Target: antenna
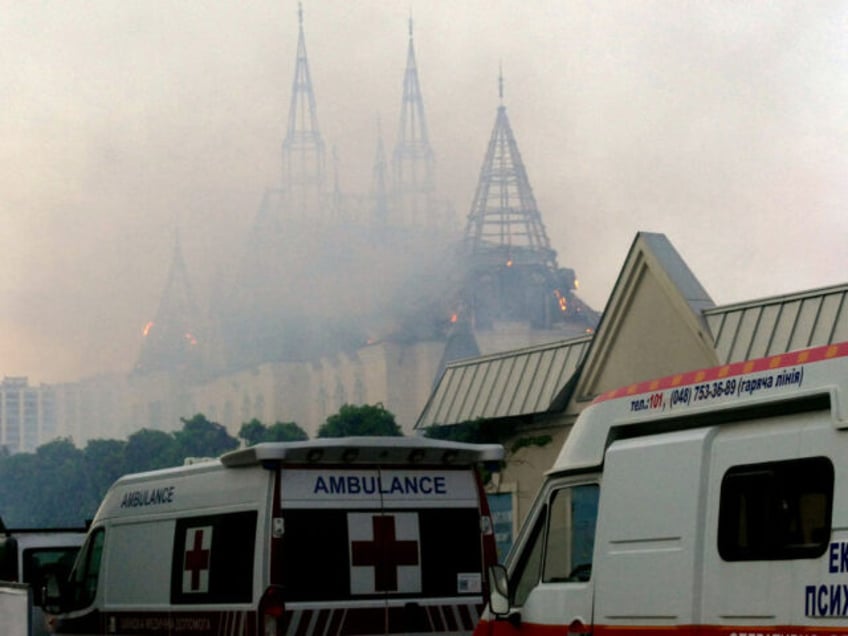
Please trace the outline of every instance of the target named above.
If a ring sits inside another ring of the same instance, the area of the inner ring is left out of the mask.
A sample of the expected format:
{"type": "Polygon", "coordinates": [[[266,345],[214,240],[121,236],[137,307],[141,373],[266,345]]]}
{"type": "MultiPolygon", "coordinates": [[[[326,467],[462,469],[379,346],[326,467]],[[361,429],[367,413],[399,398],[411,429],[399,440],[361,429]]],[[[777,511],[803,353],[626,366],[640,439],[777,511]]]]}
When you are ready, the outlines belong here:
{"type": "Polygon", "coordinates": [[[503,103],[504,91],[504,85],[502,65],[502,60],[499,64],[498,88],[498,90],[501,103],[503,103]]]}

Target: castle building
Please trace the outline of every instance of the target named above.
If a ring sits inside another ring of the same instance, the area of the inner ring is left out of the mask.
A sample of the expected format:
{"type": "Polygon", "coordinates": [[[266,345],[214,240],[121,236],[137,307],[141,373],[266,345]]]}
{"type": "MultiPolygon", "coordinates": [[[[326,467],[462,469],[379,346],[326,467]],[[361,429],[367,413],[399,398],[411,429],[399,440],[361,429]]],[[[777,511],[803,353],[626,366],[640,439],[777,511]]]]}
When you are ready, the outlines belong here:
{"type": "Polygon", "coordinates": [[[136,364],[128,376],[82,381],[76,391],[68,389],[67,417],[60,429],[80,443],[93,436],[123,437],[141,428],[178,429],[181,419],[200,412],[237,434],[241,424],[255,418],[265,423],[293,420],[313,436],[324,420],[345,404],[383,404],[409,433],[443,367],[457,358],[545,342],[592,330],[598,316],[576,297],[574,272],[560,266],[550,244],[503,103],[502,81],[496,119],[463,236],[451,203],[438,193],[436,154],[431,145],[410,19],[397,135],[388,159],[378,130],[370,193],[345,193],[327,174],[326,145],[318,123],[318,106],[307,57],[303,13],[299,7],[297,49],[279,184],[260,194],[261,203],[238,253],[231,281],[220,281],[216,297],[200,303],[193,296],[189,270],[177,239],[159,307],[146,329],[136,364]],[[108,393],[110,406],[83,423],[88,390],[108,393]]]}

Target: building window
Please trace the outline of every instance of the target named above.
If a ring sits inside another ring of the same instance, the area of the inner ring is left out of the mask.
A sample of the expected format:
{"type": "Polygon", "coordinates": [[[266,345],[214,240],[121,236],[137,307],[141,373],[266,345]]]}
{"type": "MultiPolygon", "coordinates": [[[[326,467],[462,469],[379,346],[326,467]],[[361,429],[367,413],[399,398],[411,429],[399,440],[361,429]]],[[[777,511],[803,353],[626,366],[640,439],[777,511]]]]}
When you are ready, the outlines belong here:
{"type": "Polygon", "coordinates": [[[727,471],[722,481],[719,512],[718,545],[719,554],[726,561],[780,560],[819,557],[825,552],[830,537],[834,474],[833,464],[826,456],[737,466],[727,471]]]}

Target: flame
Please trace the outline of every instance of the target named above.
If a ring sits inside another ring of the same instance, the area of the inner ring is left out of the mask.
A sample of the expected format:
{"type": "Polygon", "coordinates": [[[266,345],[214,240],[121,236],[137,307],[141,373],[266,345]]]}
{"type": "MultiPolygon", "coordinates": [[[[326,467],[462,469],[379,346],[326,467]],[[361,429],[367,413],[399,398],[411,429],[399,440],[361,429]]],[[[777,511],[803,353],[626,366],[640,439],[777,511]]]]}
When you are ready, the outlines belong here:
{"type": "Polygon", "coordinates": [[[184,336],[191,346],[197,345],[197,339],[191,333],[187,332],[184,336]]]}
{"type": "Polygon", "coordinates": [[[510,257],[506,262],[506,265],[508,268],[513,266],[513,261],[510,257]]]}
{"type": "Polygon", "coordinates": [[[574,283],[574,288],[575,290],[579,290],[580,285],[579,280],[575,278],[574,283]]]}
{"type": "Polygon", "coordinates": [[[556,297],[561,311],[566,313],[567,309],[567,303],[566,299],[558,289],[554,289],[554,293],[556,297]]]}
{"type": "Polygon", "coordinates": [[[143,330],[143,336],[146,337],[148,336],[150,332],[154,325],[154,321],[148,321],[144,327],[143,330]]]}
{"type": "Polygon", "coordinates": [[[450,322],[453,324],[454,324],[458,321],[458,317],[457,313],[453,313],[450,318],[450,322]]]}

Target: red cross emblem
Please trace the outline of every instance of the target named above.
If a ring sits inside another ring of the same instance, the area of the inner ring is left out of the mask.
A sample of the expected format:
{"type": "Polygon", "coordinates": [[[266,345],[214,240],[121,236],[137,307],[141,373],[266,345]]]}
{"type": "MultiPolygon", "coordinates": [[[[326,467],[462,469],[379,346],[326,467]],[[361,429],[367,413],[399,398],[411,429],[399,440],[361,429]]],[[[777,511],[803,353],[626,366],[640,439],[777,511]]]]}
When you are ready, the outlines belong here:
{"type": "Polygon", "coordinates": [[[208,592],[211,549],[212,526],[188,528],[186,534],[183,580],[183,592],[208,592]]]}
{"type": "MultiPolygon", "coordinates": [[[[374,592],[398,592],[419,591],[415,589],[410,589],[410,585],[419,586],[419,547],[417,523],[417,515],[413,513],[403,513],[396,515],[354,515],[358,517],[371,517],[371,540],[351,540],[351,565],[355,567],[363,566],[373,568],[374,580],[374,592]],[[399,585],[398,574],[400,566],[415,566],[414,571],[415,581],[399,585]],[[408,530],[405,540],[398,538],[397,526],[398,516],[406,528],[413,527],[413,531],[408,530]]],[[[349,524],[353,524],[354,520],[349,520],[349,524]]]]}

